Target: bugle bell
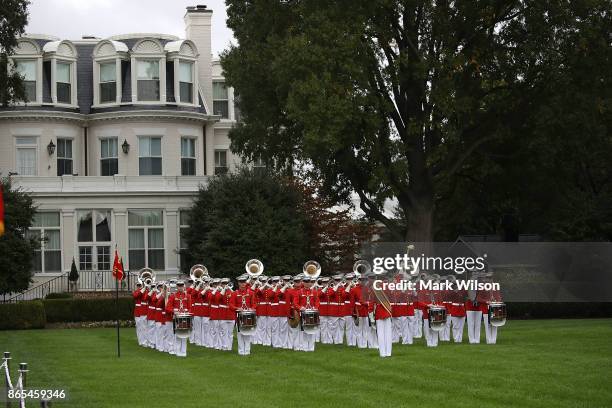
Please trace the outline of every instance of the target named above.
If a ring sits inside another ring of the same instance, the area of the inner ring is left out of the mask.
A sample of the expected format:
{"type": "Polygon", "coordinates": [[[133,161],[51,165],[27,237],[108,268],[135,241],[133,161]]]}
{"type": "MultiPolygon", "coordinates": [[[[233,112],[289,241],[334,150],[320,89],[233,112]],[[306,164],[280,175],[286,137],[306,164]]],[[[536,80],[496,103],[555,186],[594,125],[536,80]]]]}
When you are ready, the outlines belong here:
{"type": "Polygon", "coordinates": [[[252,259],[246,262],[245,269],[248,275],[252,277],[257,277],[262,274],[264,270],[264,266],[262,262],[260,260],[256,259],[252,259]]]}
{"type": "Polygon", "coordinates": [[[303,271],[304,275],[308,276],[315,279],[318,278],[321,273],[321,267],[320,265],[317,261],[311,260],[305,263],[303,267],[303,271]]]}

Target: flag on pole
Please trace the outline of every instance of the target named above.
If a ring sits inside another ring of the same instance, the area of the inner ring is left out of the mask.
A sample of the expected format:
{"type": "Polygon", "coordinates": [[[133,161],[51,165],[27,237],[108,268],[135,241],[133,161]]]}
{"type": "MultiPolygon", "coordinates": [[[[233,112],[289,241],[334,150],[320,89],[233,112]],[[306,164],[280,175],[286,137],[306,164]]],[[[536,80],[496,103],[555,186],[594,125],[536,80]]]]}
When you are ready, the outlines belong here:
{"type": "Polygon", "coordinates": [[[115,249],[113,267],[112,274],[114,278],[118,281],[120,281],[123,279],[124,273],[122,264],[120,263],[119,256],[117,250],[118,249],[115,249]]]}
{"type": "Polygon", "coordinates": [[[5,228],[4,221],[4,207],[3,190],[1,184],[0,186],[0,235],[1,237],[4,233],[5,228]]]}
{"type": "Polygon", "coordinates": [[[125,273],[125,271],[122,257],[120,256],[119,260],[120,268],[121,272],[122,270],[122,276],[123,274],[122,280],[125,280],[127,276],[125,273]]]}

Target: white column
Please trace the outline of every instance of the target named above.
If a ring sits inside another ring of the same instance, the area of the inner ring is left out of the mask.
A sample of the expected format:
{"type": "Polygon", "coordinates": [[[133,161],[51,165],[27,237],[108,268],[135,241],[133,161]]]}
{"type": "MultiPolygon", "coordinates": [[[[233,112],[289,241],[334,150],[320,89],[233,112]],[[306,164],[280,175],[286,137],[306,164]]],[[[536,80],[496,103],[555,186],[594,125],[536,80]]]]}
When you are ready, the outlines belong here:
{"type": "Polygon", "coordinates": [[[75,208],[62,208],[61,211],[62,222],[61,241],[63,256],[63,271],[70,271],[72,261],[73,257],[78,266],[78,257],[76,237],[76,231],[75,208]]]}
{"type": "Polygon", "coordinates": [[[128,226],[127,223],[127,210],[124,208],[116,208],[112,211],[114,215],[112,231],[113,236],[113,240],[117,246],[117,249],[120,255],[123,257],[124,267],[129,268],[128,226]]]}
{"type": "Polygon", "coordinates": [[[179,254],[177,253],[179,248],[178,237],[179,232],[178,231],[179,222],[178,217],[178,208],[174,207],[166,208],[165,237],[165,256],[166,272],[174,272],[178,271],[178,262],[179,254]]]}
{"type": "Polygon", "coordinates": [[[206,131],[204,136],[206,141],[206,152],[205,150],[206,158],[206,168],[205,175],[214,175],[214,127],[212,123],[206,124],[206,131]]]}

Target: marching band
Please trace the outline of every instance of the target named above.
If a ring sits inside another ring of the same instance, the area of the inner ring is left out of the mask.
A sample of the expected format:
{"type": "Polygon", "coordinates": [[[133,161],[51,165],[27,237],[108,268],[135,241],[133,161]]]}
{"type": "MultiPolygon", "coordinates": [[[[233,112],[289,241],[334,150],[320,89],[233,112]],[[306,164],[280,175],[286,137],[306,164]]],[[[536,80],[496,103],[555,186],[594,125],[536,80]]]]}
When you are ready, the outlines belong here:
{"type": "MultiPolygon", "coordinates": [[[[238,285],[235,290],[229,278],[211,278],[203,265],[193,265],[188,281],[174,280],[156,283],[153,271],[147,268],[140,271],[136,290],[132,293],[135,303],[134,314],[138,344],[181,357],[187,355],[187,342],[199,346],[227,351],[232,351],[235,328],[239,355],[250,355],[251,344],[308,352],[315,351],[315,344],[346,344],[351,347],[363,348],[377,348],[381,357],[390,357],[393,344],[411,345],[415,339],[424,336],[427,347],[436,347],[439,341],[461,343],[466,320],[469,344],[480,343],[480,327],[484,323],[486,344],[496,344],[497,328],[506,322],[506,308],[498,291],[437,290],[387,291],[373,289],[372,282],[376,279],[387,281],[400,279],[402,275],[390,276],[374,275],[366,261],[358,261],[351,273],[319,278],[321,267],[316,261],[307,261],[301,274],[269,277],[263,276],[264,266],[258,259],[247,261],[245,273],[236,278],[238,285]]],[[[421,274],[417,279],[456,281],[455,277],[421,274]]],[[[490,280],[490,274],[482,278],[490,280]]]]}

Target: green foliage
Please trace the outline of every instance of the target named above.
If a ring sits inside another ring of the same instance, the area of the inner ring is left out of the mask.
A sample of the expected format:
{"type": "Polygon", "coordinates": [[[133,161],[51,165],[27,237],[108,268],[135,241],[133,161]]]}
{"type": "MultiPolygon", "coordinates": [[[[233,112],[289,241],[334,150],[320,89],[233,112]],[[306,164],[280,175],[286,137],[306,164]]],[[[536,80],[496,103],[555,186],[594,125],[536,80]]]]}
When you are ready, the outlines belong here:
{"type": "Polygon", "coordinates": [[[8,64],[8,58],[12,53],[17,44],[17,38],[25,32],[25,27],[28,21],[28,13],[27,8],[29,4],[29,0],[2,0],[0,7],[0,51],[0,88],[0,104],[5,107],[14,102],[26,100],[23,79],[15,70],[12,64],[8,64]]]}
{"type": "Polygon", "coordinates": [[[610,224],[608,185],[610,176],[608,149],[598,158],[594,150],[609,145],[611,62],[609,45],[611,4],[604,0],[532,2],[514,1],[447,2],[370,0],[322,2],[251,2],[228,0],[228,26],[233,29],[238,43],[221,56],[226,79],[235,89],[243,121],[231,131],[232,149],[250,158],[261,157],[282,167],[296,161],[306,164],[305,170],[325,185],[326,193],[338,201],[345,200],[352,191],[359,195],[363,212],[384,224],[393,239],[424,240],[474,231],[489,233],[502,227],[499,219],[508,214],[529,219],[534,228],[558,237],[582,235],[607,236],[596,224],[603,217],[606,230],[610,224]],[[397,199],[399,223],[382,213],[385,198],[397,199]],[[533,203],[542,197],[541,206],[528,205],[529,192],[533,203]],[[578,212],[578,226],[571,218],[578,212]],[[578,151],[583,157],[570,157],[578,151]],[[569,157],[571,166],[563,166],[569,157]],[[472,184],[464,180],[476,177],[472,184]]]}
{"type": "MultiPolygon", "coordinates": [[[[74,299],[47,299],[43,301],[48,323],[69,322],[102,321],[114,320],[117,318],[115,298],[108,298],[74,299]]],[[[134,303],[131,297],[119,297],[119,320],[129,320],[133,318],[134,303]]]]}
{"type": "Polygon", "coordinates": [[[201,189],[191,212],[190,226],[185,236],[189,248],[187,252],[188,265],[199,263],[206,265],[212,276],[223,276],[234,277],[243,273],[246,261],[252,258],[260,259],[264,264],[267,275],[297,273],[305,260],[307,241],[305,230],[306,218],[298,210],[301,198],[299,193],[289,185],[281,181],[280,177],[266,172],[242,169],[238,172],[213,178],[206,189],[201,189]]]}
{"type": "Polygon", "coordinates": [[[14,303],[0,304],[0,330],[30,329],[37,328],[44,328],[46,323],[45,309],[41,301],[35,300],[37,301],[29,301],[14,303]]]}
{"type": "Polygon", "coordinates": [[[73,258],[71,266],[71,269],[68,277],[69,281],[74,282],[78,281],[79,277],[78,269],[77,268],[74,258],[73,258]]]}
{"type": "Polygon", "coordinates": [[[45,296],[45,299],[69,299],[73,297],[73,294],[68,292],[61,292],[57,293],[50,293],[45,296]]]}
{"type": "Polygon", "coordinates": [[[26,238],[25,232],[31,225],[35,210],[31,197],[21,190],[12,188],[9,178],[1,178],[0,182],[3,186],[5,209],[5,233],[0,239],[0,254],[2,254],[2,262],[0,262],[0,294],[23,291],[28,288],[32,274],[33,248],[36,243],[26,238]]]}

